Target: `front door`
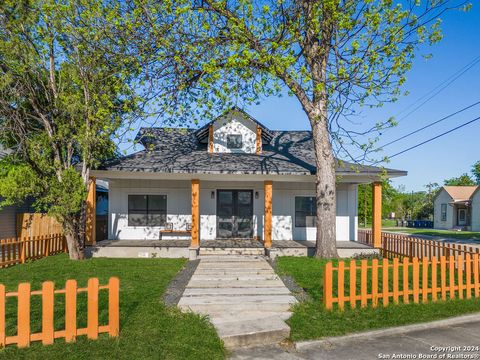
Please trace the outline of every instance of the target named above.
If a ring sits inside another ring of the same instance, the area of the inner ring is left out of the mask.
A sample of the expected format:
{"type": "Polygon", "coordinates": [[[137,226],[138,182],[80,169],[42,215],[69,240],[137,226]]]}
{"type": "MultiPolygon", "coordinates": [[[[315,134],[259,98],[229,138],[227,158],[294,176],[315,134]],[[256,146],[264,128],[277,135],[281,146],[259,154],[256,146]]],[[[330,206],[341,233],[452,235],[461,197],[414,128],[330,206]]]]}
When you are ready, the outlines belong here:
{"type": "Polygon", "coordinates": [[[466,216],[466,209],[458,209],[458,226],[463,226],[467,225],[466,216]]]}
{"type": "Polygon", "coordinates": [[[253,190],[217,190],[217,238],[251,238],[253,235],[253,190]]]}

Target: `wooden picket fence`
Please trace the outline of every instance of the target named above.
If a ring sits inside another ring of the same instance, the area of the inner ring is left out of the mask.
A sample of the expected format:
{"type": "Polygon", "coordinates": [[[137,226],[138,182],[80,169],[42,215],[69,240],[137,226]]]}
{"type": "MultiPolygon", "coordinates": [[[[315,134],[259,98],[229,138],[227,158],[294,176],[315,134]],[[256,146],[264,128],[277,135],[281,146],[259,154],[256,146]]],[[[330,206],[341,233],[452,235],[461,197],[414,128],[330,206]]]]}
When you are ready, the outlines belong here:
{"type": "MultiPolygon", "coordinates": [[[[465,258],[467,254],[471,255],[480,254],[480,248],[474,246],[450,243],[439,241],[423,239],[401,234],[382,232],[381,251],[382,256],[389,259],[408,257],[411,261],[414,257],[421,259],[426,258],[431,259],[434,257],[440,258],[442,255],[448,258],[452,256],[456,257],[461,256],[465,258]]],[[[373,236],[371,230],[359,230],[358,235],[358,241],[367,245],[373,246],[373,236]]]]}
{"type": "Polygon", "coordinates": [[[29,347],[31,342],[40,341],[45,345],[52,344],[56,338],[64,338],[66,342],[74,342],[78,336],[86,335],[91,340],[97,339],[100,333],[107,333],[113,337],[117,337],[119,333],[119,278],[111,277],[107,285],[99,285],[98,278],[89,278],[87,288],[78,288],[76,280],[67,280],[65,289],[55,289],[54,283],[50,281],[43,282],[41,290],[32,291],[30,283],[22,283],[18,285],[18,290],[13,292],[6,292],[5,286],[0,284],[0,348],[14,343],[19,347],[29,347]],[[33,296],[41,296],[41,332],[31,333],[31,302],[33,296]],[[16,334],[8,336],[6,327],[7,321],[6,307],[8,297],[16,298],[17,313],[16,318],[16,334]],[[87,326],[83,328],[77,328],[77,294],[87,292],[87,326]],[[55,329],[54,321],[55,307],[55,294],[64,297],[65,321],[63,329],[55,329]],[[108,290],[108,325],[99,325],[99,294],[100,290],[108,290]]]}
{"type": "Polygon", "coordinates": [[[30,238],[18,238],[0,239],[0,268],[22,263],[25,263],[26,261],[38,259],[63,252],[67,252],[67,246],[65,237],[61,234],[53,234],[51,235],[41,236],[30,238]]]}
{"type": "Polygon", "coordinates": [[[63,234],[63,229],[60,223],[54,218],[46,214],[40,213],[18,213],[16,221],[17,226],[16,233],[17,237],[22,238],[29,238],[43,236],[47,236],[51,234],[63,234]]]}
{"type": "Polygon", "coordinates": [[[480,269],[479,254],[471,255],[467,253],[465,257],[452,255],[448,257],[442,256],[438,259],[436,257],[419,259],[415,257],[411,260],[405,256],[401,262],[397,257],[391,261],[385,258],[379,263],[379,259],[374,259],[369,262],[365,259],[360,261],[360,266],[355,259],[349,262],[339,261],[335,267],[333,262],[328,262],[325,267],[323,290],[323,301],[326,308],[331,310],[336,303],[339,309],[343,309],[347,303],[352,308],[359,306],[364,307],[368,304],[376,308],[381,300],[383,305],[414,302],[419,303],[456,298],[463,299],[463,298],[480,297],[480,269]]]}

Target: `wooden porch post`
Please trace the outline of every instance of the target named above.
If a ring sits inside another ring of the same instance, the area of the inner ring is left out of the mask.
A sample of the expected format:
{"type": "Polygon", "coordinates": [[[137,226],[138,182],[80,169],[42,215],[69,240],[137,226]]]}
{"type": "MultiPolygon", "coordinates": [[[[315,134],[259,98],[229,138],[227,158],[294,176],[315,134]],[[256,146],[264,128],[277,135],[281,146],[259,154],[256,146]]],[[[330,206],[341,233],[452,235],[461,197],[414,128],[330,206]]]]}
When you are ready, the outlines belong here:
{"type": "Polygon", "coordinates": [[[85,240],[87,245],[96,245],[96,178],[91,176],[90,181],[88,188],[88,191],[86,203],[86,229],[85,240]]]}
{"type": "Polygon", "coordinates": [[[191,184],[191,197],[192,195],[191,204],[192,208],[191,210],[192,218],[191,223],[192,221],[191,240],[191,247],[199,247],[199,225],[200,221],[199,214],[199,205],[200,185],[198,179],[192,179],[191,184]]]}
{"type": "Polygon", "coordinates": [[[379,248],[382,246],[381,233],[382,211],[382,182],[373,182],[372,185],[372,194],[373,198],[372,205],[372,225],[373,245],[375,248],[379,248]]]}
{"type": "Polygon", "coordinates": [[[269,249],[272,245],[272,196],[273,182],[269,180],[264,182],[264,247],[269,249]]]}

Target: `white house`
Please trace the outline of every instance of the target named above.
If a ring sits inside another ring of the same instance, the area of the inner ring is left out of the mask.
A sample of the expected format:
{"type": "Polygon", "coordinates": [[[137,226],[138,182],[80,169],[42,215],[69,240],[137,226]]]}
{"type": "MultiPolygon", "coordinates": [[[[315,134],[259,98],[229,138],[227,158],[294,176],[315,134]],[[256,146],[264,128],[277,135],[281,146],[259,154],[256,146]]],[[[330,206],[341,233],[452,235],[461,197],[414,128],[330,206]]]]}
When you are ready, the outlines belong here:
{"type": "MultiPolygon", "coordinates": [[[[267,248],[277,241],[293,240],[298,241],[315,240],[316,234],[315,219],[315,159],[311,131],[271,131],[239,108],[235,108],[199,129],[171,128],[141,128],[136,139],[144,146],[145,150],[105,163],[92,175],[109,181],[109,210],[108,239],[123,241],[167,240],[191,239],[191,246],[201,246],[204,241],[212,240],[241,239],[257,240],[264,243],[267,248]]],[[[343,162],[337,162],[337,215],[336,228],[338,241],[355,241],[357,237],[357,184],[378,181],[384,169],[371,166],[356,166],[343,162]]],[[[387,170],[387,177],[405,176],[406,171],[387,170]]]]}
{"type": "Polygon", "coordinates": [[[443,186],[434,198],[434,229],[452,229],[463,230],[480,231],[480,186],[443,186]]]}

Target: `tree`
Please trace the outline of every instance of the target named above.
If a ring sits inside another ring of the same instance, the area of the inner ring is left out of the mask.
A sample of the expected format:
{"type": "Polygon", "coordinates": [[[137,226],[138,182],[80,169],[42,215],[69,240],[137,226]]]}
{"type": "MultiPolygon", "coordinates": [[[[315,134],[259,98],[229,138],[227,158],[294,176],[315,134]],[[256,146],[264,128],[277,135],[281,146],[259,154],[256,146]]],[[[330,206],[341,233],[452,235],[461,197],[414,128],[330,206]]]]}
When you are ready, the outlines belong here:
{"type": "Polygon", "coordinates": [[[34,204],[37,209],[47,211],[62,224],[67,240],[70,257],[74,259],[83,259],[83,245],[85,230],[85,199],[90,177],[90,169],[104,159],[112,157],[116,148],[112,138],[125,121],[124,115],[135,109],[137,100],[128,84],[135,72],[135,57],[127,58],[128,44],[124,43],[127,26],[121,22],[121,14],[116,6],[100,0],[81,0],[73,1],[39,0],[24,1],[8,0],[0,3],[0,142],[5,147],[13,149],[13,153],[3,160],[0,167],[0,195],[3,199],[2,205],[17,203],[31,196],[36,199],[34,204]]]}
{"type": "Polygon", "coordinates": [[[472,167],[472,173],[476,181],[477,185],[480,185],[480,161],[477,161],[472,167]]]}
{"type": "Polygon", "coordinates": [[[351,126],[360,106],[380,106],[387,101],[395,101],[405,80],[405,73],[410,69],[417,46],[424,43],[432,44],[440,40],[439,18],[452,4],[447,0],[430,1],[412,0],[397,2],[386,0],[270,1],[181,0],[173,2],[169,1],[153,5],[149,2],[139,1],[143,4],[140,16],[145,23],[144,33],[145,45],[155,53],[155,59],[149,62],[148,77],[157,93],[157,109],[164,117],[181,120],[205,118],[226,107],[240,102],[250,104],[265,96],[281,94],[283,89],[297,98],[310,122],[314,146],[316,170],[317,225],[316,256],[337,257],[335,224],[336,220],[336,154],[359,162],[358,149],[362,152],[361,160],[374,148],[375,139],[384,128],[394,124],[394,119],[366,124],[361,131],[351,126]],[[169,36],[162,36],[166,28],[169,36]],[[157,41],[157,31],[162,34],[157,41]],[[372,133],[372,139],[364,140],[372,133]]]}
{"type": "Polygon", "coordinates": [[[476,185],[475,181],[473,180],[471,176],[466,173],[465,173],[458,177],[453,177],[449,179],[444,180],[444,185],[449,186],[469,186],[476,185]]]}

